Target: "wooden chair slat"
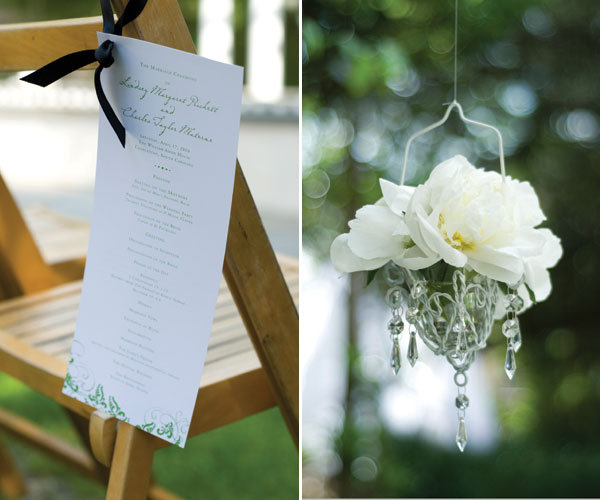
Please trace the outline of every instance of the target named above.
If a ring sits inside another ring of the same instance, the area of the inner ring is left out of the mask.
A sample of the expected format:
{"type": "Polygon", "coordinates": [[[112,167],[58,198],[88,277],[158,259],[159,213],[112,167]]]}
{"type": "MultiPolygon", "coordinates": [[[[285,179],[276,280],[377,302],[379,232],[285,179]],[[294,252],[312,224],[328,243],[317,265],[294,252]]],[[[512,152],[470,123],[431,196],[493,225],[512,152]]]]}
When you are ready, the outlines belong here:
{"type": "Polygon", "coordinates": [[[14,311],[26,306],[35,304],[37,303],[50,302],[61,297],[74,294],[80,294],[81,288],[81,282],[72,282],[66,284],[57,286],[41,293],[35,293],[22,297],[18,297],[0,302],[0,315],[3,315],[11,311],[14,311]]]}
{"type": "MultiPolygon", "coordinates": [[[[98,47],[96,32],[102,30],[102,17],[97,17],[85,18],[4,25],[0,27],[0,70],[11,71],[34,70],[66,54],[77,50],[94,49],[98,47]]],[[[92,64],[87,68],[93,68],[92,64]]]]}
{"type": "MultiPolygon", "coordinates": [[[[81,287],[81,282],[77,282],[21,298],[12,299],[3,303],[0,312],[0,328],[11,335],[49,355],[56,357],[63,361],[68,360],[74,332],[81,287]]],[[[205,374],[208,379],[215,381],[219,380],[217,373],[225,378],[241,374],[245,368],[252,370],[260,366],[242,320],[224,281],[220,290],[206,358],[205,374]]],[[[297,300],[297,265],[293,267],[293,263],[283,267],[289,272],[290,288],[297,300]]],[[[288,259],[283,255],[282,261],[288,259]]]]}
{"type": "Polygon", "coordinates": [[[79,294],[70,294],[51,301],[46,300],[29,307],[15,308],[10,312],[4,313],[0,313],[0,328],[16,333],[24,329],[31,328],[36,328],[49,322],[53,322],[55,317],[59,317],[65,314],[71,316],[76,315],[80,297],[79,294]]]}
{"type": "Polygon", "coordinates": [[[41,331],[37,330],[27,330],[23,335],[15,335],[9,330],[5,330],[6,332],[35,347],[41,348],[45,345],[58,340],[70,337],[72,342],[73,335],[75,328],[75,322],[74,318],[67,318],[64,320],[43,328],[41,331]]]}

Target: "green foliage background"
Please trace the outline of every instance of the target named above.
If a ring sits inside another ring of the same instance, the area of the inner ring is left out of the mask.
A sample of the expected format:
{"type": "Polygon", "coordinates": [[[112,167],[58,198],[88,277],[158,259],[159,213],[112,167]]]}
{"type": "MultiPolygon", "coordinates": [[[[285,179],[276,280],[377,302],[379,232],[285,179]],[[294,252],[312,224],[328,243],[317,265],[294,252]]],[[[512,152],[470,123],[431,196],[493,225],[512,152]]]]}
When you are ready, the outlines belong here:
{"type": "MultiPolygon", "coordinates": [[[[402,439],[382,429],[373,433],[354,418],[357,407],[376,406],[375,388],[362,375],[352,331],[350,339],[345,425],[336,442],[341,467],[324,488],[331,495],[370,497],[485,496],[600,496],[600,435],[597,416],[600,412],[600,338],[597,334],[599,293],[600,197],[600,7],[595,0],[568,2],[553,0],[460,0],[458,99],[469,116],[496,124],[505,136],[507,174],[533,184],[549,221],[545,222],[562,240],[565,256],[552,272],[554,291],[550,298],[521,317],[525,345],[519,353],[519,385],[530,388],[525,397],[509,405],[499,399],[501,443],[488,455],[479,456],[443,451],[417,439],[402,439]],[[351,465],[357,457],[367,455],[378,463],[378,474],[373,481],[361,481],[352,474],[351,465]],[[376,441],[375,452],[363,443],[376,441]]],[[[439,119],[452,95],[454,0],[308,0],[303,3],[303,242],[305,251],[327,263],[329,245],[361,204],[375,202],[380,196],[379,177],[398,181],[405,142],[409,134],[439,119]]],[[[438,161],[461,152],[479,167],[498,169],[497,146],[491,135],[470,135],[455,115],[444,127],[416,142],[411,152],[407,183],[421,183],[438,161]]],[[[502,345],[493,343],[487,355],[502,363],[502,345]]],[[[356,293],[365,293],[364,288],[352,286],[356,293]]]]}
{"type": "MultiPolygon", "coordinates": [[[[273,409],[190,439],[183,450],[173,446],[156,452],[153,466],[154,478],[160,485],[188,500],[204,499],[227,500],[234,498],[253,499],[294,499],[298,497],[298,462],[297,451],[278,410],[273,409]]],[[[29,500],[98,500],[105,498],[105,488],[75,473],[58,461],[21,443],[9,435],[0,432],[0,441],[8,446],[17,466],[26,476],[29,500]]],[[[76,444],[81,443],[67,416],[57,404],[0,372],[0,407],[36,423],[49,433],[76,444]]]]}

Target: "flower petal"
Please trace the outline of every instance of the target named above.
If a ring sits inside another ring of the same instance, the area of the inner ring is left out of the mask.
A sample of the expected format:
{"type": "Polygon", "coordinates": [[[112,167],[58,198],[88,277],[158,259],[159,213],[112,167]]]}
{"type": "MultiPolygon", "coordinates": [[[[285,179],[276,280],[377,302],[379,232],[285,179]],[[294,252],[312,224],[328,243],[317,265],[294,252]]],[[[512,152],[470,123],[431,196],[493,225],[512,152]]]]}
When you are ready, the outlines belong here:
{"type": "Polygon", "coordinates": [[[463,267],[467,262],[467,257],[465,254],[454,248],[446,242],[436,227],[433,227],[427,219],[422,214],[416,213],[417,217],[419,221],[422,235],[427,245],[437,253],[444,261],[453,266],[458,267],[463,267]]]}
{"type": "Polygon", "coordinates": [[[533,301],[532,301],[528,290],[525,284],[521,284],[521,286],[517,289],[517,293],[523,300],[523,306],[519,313],[521,313],[528,309],[533,305],[533,301]]]}
{"type": "Polygon", "coordinates": [[[406,210],[411,197],[415,190],[415,188],[411,186],[400,186],[384,179],[380,179],[380,185],[385,202],[393,212],[401,216],[406,210]]]}
{"type": "Polygon", "coordinates": [[[560,239],[552,233],[552,231],[546,228],[542,228],[538,230],[546,239],[542,254],[539,258],[539,263],[547,268],[551,268],[555,266],[562,256],[563,252],[560,239]]]}
{"type": "Polygon", "coordinates": [[[546,268],[538,263],[529,261],[525,263],[525,283],[533,292],[537,301],[543,301],[549,296],[552,288],[551,284],[550,275],[546,268]]]}
{"type": "Polygon", "coordinates": [[[350,249],[348,245],[348,234],[346,233],[338,236],[333,242],[330,249],[330,254],[331,260],[335,268],[339,271],[348,273],[351,272],[376,269],[386,264],[390,260],[385,258],[375,259],[362,259],[354,254],[350,249]]]}
{"type": "Polygon", "coordinates": [[[541,255],[548,239],[545,234],[540,230],[523,228],[514,232],[508,233],[499,233],[485,242],[493,247],[511,249],[512,252],[524,257],[532,257],[541,255]]]}
{"type": "Polygon", "coordinates": [[[515,179],[509,177],[506,181],[504,190],[507,197],[508,204],[513,207],[513,212],[514,222],[516,226],[534,227],[538,225],[546,219],[540,207],[539,200],[532,186],[527,181],[521,182],[515,179]]]}
{"type": "Polygon", "coordinates": [[[524,267],[522,258],[511,254],[504,250],[496,249],[487,245],[480,245],[466,251],[469,265],[476,271],[495,280],[510,284],[518,282],[523,275],[524,267]]]}
{"type": "Polygon", "coordinates": [[[367,205],[356,211],[356,219],[349,222],[350,229],[348,240],[348,244],[353,253],[364,259],[384,258],[388,260],[402,252],[405,242],[408,238],[406,236],[394,234],[399,225],[403,225],[403,218],[395,214],[387,206],[367,205]]]}
{"type": "Polygon", "coordinates": [[[427,182],[429,184],[436,184],[439,182],[444,182],[448,179],[456,178],[458,172],[464,169],[467,171],[475,170],[475,167],[471,164],[468,161],[463,155],[455,155],[455,156],[438,164],[432,171],[427,182]]]}

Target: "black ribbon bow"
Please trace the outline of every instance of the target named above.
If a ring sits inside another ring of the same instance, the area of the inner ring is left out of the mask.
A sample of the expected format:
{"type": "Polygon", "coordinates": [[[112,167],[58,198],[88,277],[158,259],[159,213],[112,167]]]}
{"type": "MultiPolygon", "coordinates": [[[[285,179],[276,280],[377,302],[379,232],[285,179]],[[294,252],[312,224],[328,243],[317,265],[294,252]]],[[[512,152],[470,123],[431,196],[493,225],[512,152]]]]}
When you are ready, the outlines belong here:
{"type": "MultiPolygon", "coordinates": [[[[100,75],[103,69],[111,66],[114,61],[112,54],[114,43],[107,39],[96,49],[83,50],[66,55],[55,60],[21,79],[26,82],[45,87],[72,72],[96,61],[100,64],[95,70],[94,81],[97,98],[104,113],[124,148],[125,146],[125,129],[112,108],[101,86],[100,75]]],[[[146,5],[147,0],[129,0],[122,15],[115,24],[114,15],[110,0],[100,0],[103,19],[103,33],[121,35],[123,27],[137,18],[146,5]]]]}

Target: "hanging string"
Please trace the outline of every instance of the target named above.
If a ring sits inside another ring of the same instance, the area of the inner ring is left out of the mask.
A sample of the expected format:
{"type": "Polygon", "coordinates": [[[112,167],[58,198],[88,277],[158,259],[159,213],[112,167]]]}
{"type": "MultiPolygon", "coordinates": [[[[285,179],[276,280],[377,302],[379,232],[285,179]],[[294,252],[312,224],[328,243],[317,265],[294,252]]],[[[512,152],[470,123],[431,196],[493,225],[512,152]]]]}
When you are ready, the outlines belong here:
{"type": "Polygon", "coordinates": [[[453,101],[457,103],[457,53],[458,31],[458,0],[455,0],[455,13],[454,36],[454,84],[453,101]]]}
{"type": "Polygon", "coordinates": [[[433,130],[443,125],[447,120],[452,110],[456,109],[460,118],[463,122],[485,128],[494,132],[498,138],[499,150],[500,169],[503,181],[505,180],[505,164],[502,135],[499,129],[492,125],[468,118],[464,114],[462,107],[457,99],[457,60],[458,52],[457,48],[458,36],[458,0],[455,0],[454,46],[454,69],[453,102],[443,104],[448,106],[445,113],[440,120],[412,134],[407,141],[404,153],[401,172],[400,185],[404,185],[406,172],[406,168],[411,144],[416,138],[433,130]]]}

